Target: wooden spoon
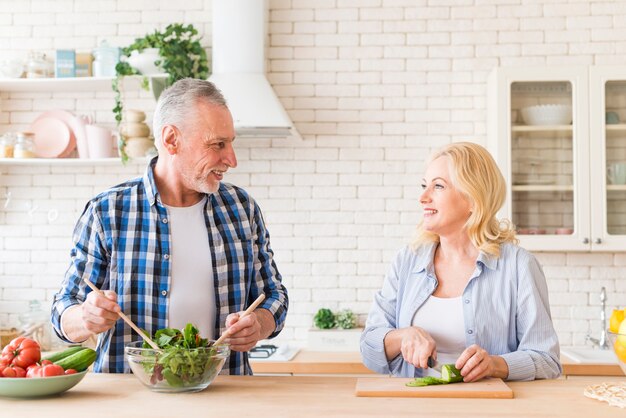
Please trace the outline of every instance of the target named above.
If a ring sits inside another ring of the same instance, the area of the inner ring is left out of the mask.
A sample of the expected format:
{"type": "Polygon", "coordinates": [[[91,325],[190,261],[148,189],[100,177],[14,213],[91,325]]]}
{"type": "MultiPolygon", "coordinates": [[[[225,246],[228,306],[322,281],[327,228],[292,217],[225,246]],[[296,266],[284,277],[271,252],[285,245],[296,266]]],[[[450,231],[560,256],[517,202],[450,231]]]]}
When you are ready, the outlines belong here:
{"type": "MultiPolygon", "coordinates": [[[[160,347],[148,336],[138,327],[134,324],[132,320],[126,316],[121,310],[118,314],[125,322],[143,338],[154,350],[161,351],[160,347]]],[[[106,297],[103,292],[87,279],[85,278],[84,280],[88,287],[93,291],[104,297],[106,297]]]]}
{"type": "MultiPolygon", "coordinates": [[[[258,298],[239,316],[239,320],[240,320],[251,313],[261,302],[265,299],[265,295],[264,294],[260,294],[258,298]]],[[[230,331],[229,333],[230,328],[229,328],[210,346],[216,346],[222,342],[226,338],[230,335],[230,331]]]]}

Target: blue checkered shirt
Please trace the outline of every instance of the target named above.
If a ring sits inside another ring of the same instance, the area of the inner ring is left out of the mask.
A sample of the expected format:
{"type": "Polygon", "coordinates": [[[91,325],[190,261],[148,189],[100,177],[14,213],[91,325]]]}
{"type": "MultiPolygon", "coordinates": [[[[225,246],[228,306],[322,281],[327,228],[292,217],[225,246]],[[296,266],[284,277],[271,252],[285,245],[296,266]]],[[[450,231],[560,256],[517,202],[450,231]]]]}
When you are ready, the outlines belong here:
{"type": "MultiPolygon", "coordinates": [[[[51,319],[56,333],[65,340],[60,325],[61,314],[69,307],[83,302],[90,291],[82,280],[87,279],[103,290],[115,290],[120,307],[139,327],[153,334],[157,330],[168,326],[168,296],[171,285],[170,234],[167,211],[160,199],[153,175],[154,158],[143,177],[123,183],[100,194],[88,202],[74,230],[70,265],[65,275],[60,291],[54,296],[51,319]]],[[[225,321],[228,314],[243,310],[262,293],[267,297],[260,307],[272,312],[277,327],[270,338],[276,336],[283,328],[288,306],[288,297],[275,263],[260,208],[244,190],[232,185],[221,183],[218,191],[209,195],[204,211],[214,276],[206,278],[214,283],[216,305],[215,340],[225,329],[225,321]]],[[[124,344],[141,339],[124,321],[118,320],[113,328],[99,335],[97,345],[98,354],[94,367],[95,372],[131,372],[124,358],[124,344]]],[[[232,352],[222,371],[223,374],[252,374],[246,353],[232,352]]]]}

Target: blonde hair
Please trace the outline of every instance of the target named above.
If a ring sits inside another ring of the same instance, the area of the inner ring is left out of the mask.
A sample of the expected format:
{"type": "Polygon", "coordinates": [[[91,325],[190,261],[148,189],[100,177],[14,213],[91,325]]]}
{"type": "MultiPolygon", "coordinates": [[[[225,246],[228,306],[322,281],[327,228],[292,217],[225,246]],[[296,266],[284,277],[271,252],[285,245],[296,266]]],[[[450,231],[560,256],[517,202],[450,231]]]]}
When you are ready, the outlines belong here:
{"type": "MultiPolygon", "coordinates": [[[[492,256],[499,256],[501,243],[518,243],[513,226],[509,220],[498,220],[495,216],[504,203],[506,196],[506,184],[503,176],[493,158],[485,148],[477,144],[467,142],[451,143],[437,151],[431,156],[429,163],[441,157],[447,157],[452,185],[468,199],[472,207],[472,211],[464,226],[472,243],[480,250],[492,256]]],[[[417,235],[412,244],[413,248],[428,242],[439,242],[439,236],[423,229],[421,221],[417,229],[417,235]]]]}

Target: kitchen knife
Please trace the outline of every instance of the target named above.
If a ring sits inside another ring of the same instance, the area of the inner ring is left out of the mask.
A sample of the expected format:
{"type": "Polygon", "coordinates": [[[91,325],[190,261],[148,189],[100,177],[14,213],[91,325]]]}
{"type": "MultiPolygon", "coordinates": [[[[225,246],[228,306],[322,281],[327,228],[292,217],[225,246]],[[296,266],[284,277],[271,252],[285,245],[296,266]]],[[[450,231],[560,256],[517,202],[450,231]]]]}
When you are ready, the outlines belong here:
{"type": "Polygon", "coordinates": [[[427,363],[428,367],[440,373],[441,373],[442,369],[442,366],[437,362],[439,361],[435,360],[432,356],[430,358],[429,356],[427,363]]]}

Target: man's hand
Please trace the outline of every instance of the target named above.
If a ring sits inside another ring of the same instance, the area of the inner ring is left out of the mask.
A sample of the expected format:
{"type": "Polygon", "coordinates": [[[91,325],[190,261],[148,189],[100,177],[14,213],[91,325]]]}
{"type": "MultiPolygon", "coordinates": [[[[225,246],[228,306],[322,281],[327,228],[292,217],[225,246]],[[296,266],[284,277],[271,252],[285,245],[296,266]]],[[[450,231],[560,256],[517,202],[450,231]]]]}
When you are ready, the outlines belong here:
{"type": "Polygon", "coordinates": [[[267,338],[274,332],[275,326],[275,322],[271,313],[267,309],[259,308],[242,318],[239,318],[243,311],[231,314],[227,316],[225,324],[229,333],[227,340],[230,344],[231,350],[242,352],[248,351],[256,345],[258,341],[267,338]]]}
{"type": "Polygon", "coordinates": [[[95,292],[90,292],[87,296],[86,300],[81,304],[72,306],[65,311],[61,318],[63,331],[71,341],[80,342],[84,341],[92,335],[104,332],[112,328],[119,318],[118,314],[121,310],[120,306],[116,303],[117,297],[116,292],[109,290],[103,291],[105,296],[101,296],[95,292]]]}
{"type": "Polygon", "coordinates": [[[485,377],[498,377],[506,379],[509,372],[507,363],[501,356],[491,356],[488,352],[478,345],[474,344],[464,350],[460,357],[457,360],[455,366],[460,370],[465,382],[471,382],[479,380],[485,377]]]}

